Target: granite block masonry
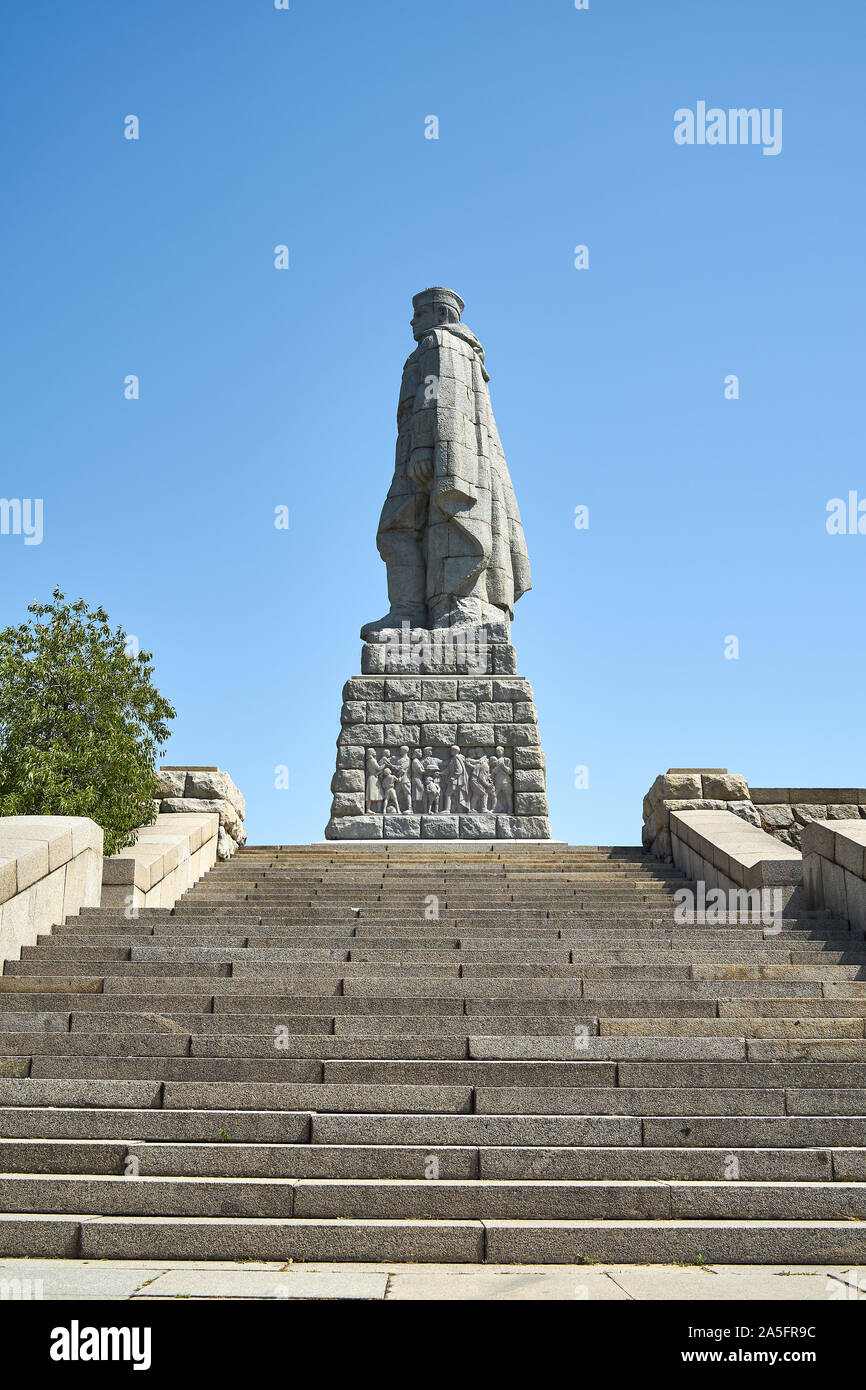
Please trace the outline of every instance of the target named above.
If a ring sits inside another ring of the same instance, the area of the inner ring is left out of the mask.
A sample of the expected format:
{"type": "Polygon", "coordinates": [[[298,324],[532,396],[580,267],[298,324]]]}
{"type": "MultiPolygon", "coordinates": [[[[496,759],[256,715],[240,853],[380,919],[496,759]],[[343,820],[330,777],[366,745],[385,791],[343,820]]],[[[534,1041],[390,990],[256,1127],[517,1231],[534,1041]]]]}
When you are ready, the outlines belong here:
{"type": "Polygon", "coordinates": [[[515,601],[531,587],[529,563],[519,510],[493,415],[481,343],[461,321],[463,302],[453,291],[438,286],[415,296],[412,329],[418,346],[405,362],[399,401],[395,472],[379,523],[377,545],[387,568],[389,613],[362,627],[361,671],[344,686],[328,839],[549,839],[551,834],[537,712],[530,683],[519,674],[509,628],[515,601]]]}
{"type": "Polygon", "coordinates": [[[748,783],[742,775],[729,773],[726,768],[671,768],[657,777],[644,798],[642,839],[644,848],[662,861],[671,855],[670,815],[672,811],[693,810],[727,810],[789,846],[800,850],[804,828],[815,822],[866,818],[866,788],[838,788],[760,787],[748,783]]]}
{"type": "Polygon", "coordinates": [[[244,822],[246,806],[245,799],[229,774],[214,766],[187,767],[163,765],[156,774],[158,793],[157,811],[162,814],[177,813],[217,813],[219,817],[218,850],[217,857],[222,861],[229,859],[239,846],[246,844],[247,834],[244,822]]]}

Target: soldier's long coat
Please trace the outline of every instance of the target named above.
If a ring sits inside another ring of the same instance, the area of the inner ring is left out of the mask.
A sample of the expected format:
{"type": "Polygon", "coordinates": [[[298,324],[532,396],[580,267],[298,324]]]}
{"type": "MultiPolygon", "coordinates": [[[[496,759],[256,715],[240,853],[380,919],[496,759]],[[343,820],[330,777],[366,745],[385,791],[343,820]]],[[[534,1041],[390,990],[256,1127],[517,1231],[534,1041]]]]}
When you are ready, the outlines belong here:
{"type": "Polygon", "coordinates": [[[531,587],[531,574],[521,518],[491,406],[482,346],[473,333],[461,323],[441,326],[425,335],[405,363],[400,393],[395,475],[380,518],[376,544],[386,559],[394,532],[413,533],[425,545],[426,601],[430,605],[452,597],[476,597],[505,610],[512,617],[515,601],[531,587]],[[432,451],[434,477],[429,495],[414,484],[406,469],[415,450],[432,451]]]}

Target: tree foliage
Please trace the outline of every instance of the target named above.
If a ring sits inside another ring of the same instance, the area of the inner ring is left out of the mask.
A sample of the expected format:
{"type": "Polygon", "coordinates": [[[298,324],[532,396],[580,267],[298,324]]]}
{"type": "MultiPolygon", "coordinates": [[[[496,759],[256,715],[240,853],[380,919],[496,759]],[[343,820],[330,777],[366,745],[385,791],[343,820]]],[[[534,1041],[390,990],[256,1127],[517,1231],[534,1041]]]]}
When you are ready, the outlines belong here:
{"type": "Polygon", "coordinates": [[[83,599],[70,604],[56,587],[51,602],[30,604],[30,622],[0,630],[0,815],[70,815],[91,817],[105,830],[105,852],[108,856],[134,841],[134,828],[154,820],[156,756],[170,733],[167,724],[177,713],[153,685],[152,653],[131,654],[129,640],[121,628],[112,629],[103,607],[90,610],[83,599]]]}

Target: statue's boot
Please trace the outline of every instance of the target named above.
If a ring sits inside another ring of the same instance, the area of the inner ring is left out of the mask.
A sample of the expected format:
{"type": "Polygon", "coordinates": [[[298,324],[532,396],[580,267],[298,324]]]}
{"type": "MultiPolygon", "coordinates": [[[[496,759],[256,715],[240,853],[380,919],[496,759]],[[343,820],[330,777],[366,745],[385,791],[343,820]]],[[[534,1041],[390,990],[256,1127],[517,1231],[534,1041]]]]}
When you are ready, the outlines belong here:
{"type": "Polygon", "coordinates": [[[359,632],[362,640],[376,640],[382,633],[395,630],[400,631],[403,623],[407,622],[411,628],[426,628],[428,619],[426,605],[418,610],[409,610],[398,612],[392,610],[379,620],[364,624],[359,632]]]}
{"type": "Polygon", "coordinates": [[[486,627],[492,640],[509,641],[509,615],[505,610],[475,597],[450,597],[442,601],[435,601],[431,607],[431,628],[436,629],[462,629],[486,627]]]}

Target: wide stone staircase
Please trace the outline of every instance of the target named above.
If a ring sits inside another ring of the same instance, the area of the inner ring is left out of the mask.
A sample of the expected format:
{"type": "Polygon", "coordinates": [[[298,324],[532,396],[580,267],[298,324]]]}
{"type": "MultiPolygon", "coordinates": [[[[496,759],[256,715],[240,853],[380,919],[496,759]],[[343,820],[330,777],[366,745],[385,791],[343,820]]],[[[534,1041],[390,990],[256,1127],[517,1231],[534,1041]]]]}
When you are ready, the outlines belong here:
{"type": "Polygon", "coordinates": [[[866,941],[844,921],[814,916],[765,925],[745,914],[722,925],[675,921],[673,895],[684,879],[636,850],[500,843],[368,843],[245,849],[210,872],[173,910],[87,910],[7,964],[0,980],[0,1255],[84,1258],[509,1262],[863,1262],[866,1258],[866,941]]]}

